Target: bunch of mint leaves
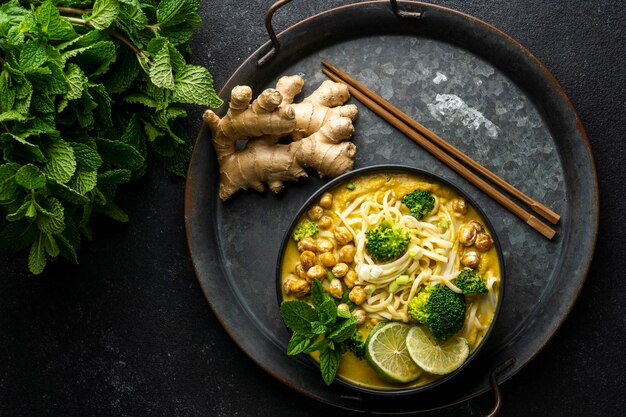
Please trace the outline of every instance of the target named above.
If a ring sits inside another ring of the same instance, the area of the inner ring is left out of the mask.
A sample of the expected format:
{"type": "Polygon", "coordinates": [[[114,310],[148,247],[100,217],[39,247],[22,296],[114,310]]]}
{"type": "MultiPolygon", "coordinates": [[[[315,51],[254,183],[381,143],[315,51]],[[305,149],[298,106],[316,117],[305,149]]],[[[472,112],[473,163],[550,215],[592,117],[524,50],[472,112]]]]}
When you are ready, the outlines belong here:
{"type": "Polygon", "coordinates": [[[194,30],[202,24],[197,9],[201,0],[12,0],[0,5],[0,174],[0,223],[0,250],[28,253],[28,267],[33,274],[41,273],[48,262],[61,256],[75,264],[82,237],[92,238],[91,218],[93,213],[101,213],[121,222],[128,221],[128,216],[114,201],[118,185],[137,179],[145,173],[149,153],[168,171],[184,177],[193,146],[179,121],[187,116],[185,105],[193,104],[215,108],[223,104],[213,89],[213,78],[206,68],[188,64],[185,58],[190,52],[189,42],[194,30]]]}
{"type": "Polygon", "coordinates": [[[316,351],[320,352],[319,360],[321,373],[326,384],[330,385],[335,377],[343,354],[342,343],[350,340],[357,331],[356,319],[349,311],[337,309],[337,301],[326,292],[319,280],[314,280],[311,289],[311,304],[301,300],[282,301],[280,308],[280,314],[287,327],[293,332],[287,347],[287,355],[294,355],[304,353],[308,354],[316,351]]]}

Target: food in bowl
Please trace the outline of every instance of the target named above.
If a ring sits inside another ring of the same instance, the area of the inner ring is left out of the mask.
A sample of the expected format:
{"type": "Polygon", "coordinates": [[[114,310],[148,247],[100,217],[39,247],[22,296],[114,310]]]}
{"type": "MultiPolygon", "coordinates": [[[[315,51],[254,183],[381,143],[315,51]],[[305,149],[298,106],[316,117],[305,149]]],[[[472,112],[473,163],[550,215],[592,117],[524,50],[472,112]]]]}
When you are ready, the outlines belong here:
{"type": "Polygon", "coordinates": [[[441,180],[416,170],[387,168],[352,172],[346,179],[332,183],[303,210],[284,245],[279,268],[279,281],[282,300],[281,315],[293,334],[287,349],[289,354],[308,353],[318,361],[325,381],[329,384],[336,377],[354,387],[377,391],[387,391],[425,387],[457,371],[478,348],[487,335],[496,314],[501,292],[501,259],[487,221],[470,201],[441,180]]]}

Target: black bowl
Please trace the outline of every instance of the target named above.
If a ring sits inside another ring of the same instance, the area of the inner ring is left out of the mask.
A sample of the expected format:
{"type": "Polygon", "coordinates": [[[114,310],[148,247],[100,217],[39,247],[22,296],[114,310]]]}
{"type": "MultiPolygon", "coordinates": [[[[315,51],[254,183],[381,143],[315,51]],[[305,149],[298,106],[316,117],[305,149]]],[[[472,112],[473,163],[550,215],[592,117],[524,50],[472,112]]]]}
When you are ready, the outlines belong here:
{"type": "MultiPolygon", "coordinates": [[[[493,319],[483,338],[478,346],[458,369],[435,380],[425,385],[416,387],[398,387],[398,389],[376,389],[355,384],[337,375],[335,381],[345,387],[366,394],[376,396],[395,396],[420,393],[441,385],[450,380],[467,368],[471,361],[478,356],[489,337],[500,312],[504,295],[505,279],[505,265],[499,240],[491,222],[479,205],[465,192],[455,184],[444,178],[424,170],[408,166],[393,164],[364,167],[348,172],[328,182],[314,193],[302,206],[294,218],[281,243],[276,270],[276,285],[278,305],[283,301],[281,281],[281,269],[284,252],[290,240],[294,228],[310,206],[320,198],[322,194],[359,176],[378,172],[393,173],[406,173],[424,177],[448,187],[455,191],[469,202],[481,216],[491,234],[498,257],[500,268],[500,279],[498,299],[493,319]]],[[[319,363],[308,356],[311,361],[319,368],[319,363]]]]}

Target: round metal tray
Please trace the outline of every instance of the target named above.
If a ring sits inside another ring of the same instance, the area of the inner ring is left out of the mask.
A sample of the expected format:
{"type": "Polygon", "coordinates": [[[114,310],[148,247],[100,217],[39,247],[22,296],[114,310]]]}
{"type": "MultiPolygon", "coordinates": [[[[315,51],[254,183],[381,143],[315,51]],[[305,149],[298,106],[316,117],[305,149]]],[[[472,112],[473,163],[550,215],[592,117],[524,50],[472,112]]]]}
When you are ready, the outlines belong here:
{"type": "Polygon", "coordinates": [[[227,101],[234,85],[251,85],[255,95],[274,84],[281,75],[302,74],[306,82],[302,96],[308,95],[325,79],[319,68],[323,58],[355,77],[488,168],[562,216],[555,239],[548,241],[361,105],[353,141],[357,145],[356,168],[392,162],[426,169],[453,181],[474,198],[488,215],[501,241],[507,273],[507,290],[500,315],[487,344],[470,366],[452,380],[428,392],[391,400],[371,397],[338,385],[326,387],[315,368],[301,358],[288,357],[285,352],[288,336],[277,310],[274,276],[281,239],[300,206],[325,181],[314,176],[289,185],[280,195],[242,191],[223,204],[217,199],[218,166],[205,125],[200,129],[187,177],[185,211],[188,242],[197,277],[212,309],[235,342],[260,366],[282,382],[315,399],[342,408],[378,414],[398,414],[424,411],[464,401],[490,389],[489,377],[502,363],[516,362],[498,374],[501,382],[513,376],[545,345],[569,313],[584,282],[593,253],[598,227],[598,188],[594,164],[586,135],[571,103],[554,78],[532,54],[501,31],[473,17],[445,8],[417,2],[399,2],[399,8],[412,14],[395,13],[386,1],[373,1],[337,8],[304,20],[277,35],[282,47],[260,67],[258,63],[271,46],[269,42],[248,58],[226,83],[219,95],[227,101]]]}

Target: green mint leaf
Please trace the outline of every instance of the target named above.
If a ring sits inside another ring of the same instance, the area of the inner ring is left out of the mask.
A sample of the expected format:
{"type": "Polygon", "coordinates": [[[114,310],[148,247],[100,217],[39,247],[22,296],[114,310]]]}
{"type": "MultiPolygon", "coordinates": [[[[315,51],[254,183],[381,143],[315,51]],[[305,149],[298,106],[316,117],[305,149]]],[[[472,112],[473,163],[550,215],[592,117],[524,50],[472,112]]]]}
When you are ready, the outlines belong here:
{"type": "Polygon", "coordinates": [[[200,26],[202,22],[200,16],[196,14],[192,14],[185,22],[175,25],[163,27],[161,31],[161,35],[167,38],[172,45],[180,45],[189,42],[194,32],[194,29],[200,26]]]}
{"type": "Polygon", "coordinates": [[[145,162],[143,157],[135,148],[128,144],[123,142],[98,138],[97,143],[101,158],[106,162],[120,168],[125,168],[134,171],[142,168],[145,162]]]}
{"type": "MultiPolygon", "coordinates": [[[[39,146],[30,142],[26,139],[16,135],[10,133],[6,133],[1,136],[11,138],[14,144],[16,144],[15,148],[18,153],[31,160],[35,160],[39,162],[43,162],[47,161],[39,146]]],[[[7,158],[6,149],[5,150],[5,160],[7,158]]]]}
{"type": "Polygon", "coordinates": [[[11,111],[7,111],[0,113],[0,123],[2,122],[13,121],[18,121],[22,122],[27,120],[27,116],[21,113],[14,110],[9,110],[11,111]]]}
{"type": "Polygon", "coordinates": [[[68,84],[66,80],[66,76],[61,67],[57,63],[49,61],[44,65],[51,70],[51,75],[48,79],[45,87],[45,91],[49,94],[57,95],[58,94],[64,94],[68,92],[69,88],[68,84]]]}
{"type": "Polygon", "coordinates": [[[297,333],[293,333],[287,347],[287,355],[296,355],[305,351],[312,341],[309,337],[297,333]]]}
{"type": "Polygon", "coordinates": [[[337,308],[334,300],[330,297],[326,297],[322,304],[317,307],[320,318],[320,321],[324,324],[328,326],[332,325],[336,321],[337,317],[337,308]]]}
{"type": "Polygon", "coordinates": [[[88,171],[81,169],[76,169],[75,173],[71,180],[68,182],[68,186],[75,190],[80,194],[83,195],[92,190],[93,190],[97,183],[97,172],[93,171],[88,171]]]}
{"type": "Polygon", "coordinates": [[[13,221],[0,228],[0,250],[11,252],[17,252],[31,245],[38,235],[39,233],[35,224],[24,219],[24,220],[13,221]]]}
{"type": "Polygon", "coordinates": [[[311,300],[314,306],[317,308],[326,300],[326,293],[320,281],[318,280],[314,280],[311,287],[311,300]]]}
{"type": "Polygon", "coordinates": [[[13,200],[18,198],[22,192],[19,187],[15,179],[16,174],[20,168],[20,165],[16,163],[7,163],[0,166],[0,201],[8,201],[13,200]]]}
{"type": "Polygon", "coordinates": [[[82,96],[83,92],[86,88],[87,82],[88,84],[88,79],[85,75],[80,67],[76,64],[70,63],[67,70],[66,75],[66,80],[68,84],[69,89],[65,96],[66,100],[73,100],[78,99],[82,96]]]}
{"type": "Polygon", "coordinates": [[[31,272],[36,275],[42,273],[46,265],[46,259],[45,254],[43,233],[40,233],[38,238],[33,243],[30,250],[28,261],[28,265],[31,272]]]}
{"type": "Polygon", "coordinates": [[[19,63],[20,69],[25,72],[39,67],[47,60],[46,45],[42,42],[38,40],[29,40],[24,45],[20,52],[19,63]]]}
{"type": "Polygon", "coordinates": [[[32,218],[36,217],[36,208],[34,204],[33,205],[33,201],[30,197],[25,199],[23,203],[18,207],[16,211],[7,215],[6,218],[8,221],[13,222],[23,219],[25,217],[32,218]]]}
{"type": "Polygon", "coordinates": [[[334,349],[329,347],[320,352],[320,367],[323,379],[327,385],[331,384],[335,377],[340,363],[342,354],[340,349],[334,349]]]}
{"type": "Polygon", "coordinates": [[[0,73],[0,112],[7,112],[12,110],[13,108],[16,97],[16,92],[12,85],[12,80],[9,71],[3,69],[0,73]]]}
{"type": "Polygon", "coordinates": [[[79,193],[75,190],[64,184],[48,179],[48,188],[58,197],[72,204],[79,206],[83,206],[89,203],[89,199],[79,193]]]}
{"type": "Polygon", "coordinates": [[[98,175],[98,185],[115,185],[129,182],[131,179],[131,171],[124,169],[114,169],[102,173],[98,175]]]}
{"type": "Polygon", "coordinates": [[[145,159],[147,152],[146,143],[143,130],[142,125],[140,118],[140,114],[134,114],[129,121],[124,133],[120,139],[120,141],[125,143],[131,146],[145,159]]]}
{"type": "Polygon", "coordinates": [[[78,264],[77,254],[74,248],[70,243],[64,236],[59,234],[60,235],[55,235],[56,242],[58,246],[60,254],[69,261],[74,264],[78,264]]]}
{"type": "Polygon", "coordinates": [[[94,149],[85,144],[76,142],[69,143],[73,150],[74,156],[76,160],[76,167],[89,171],[97,171],[102,164],[102,160],[96,149],[94,149]]]}
{"type": "Polygon", "coordinates": [[[285,301],[281,303],[280,310],[280,314],[284,321],[287,327],[296,333],[305,334],[303,335],[311,334],[311,322],[315,321],[319,318],[316,312],[310,305],[303,301],[297,300],[285,301]]]}
{"type": "Polygon", "coordinates": [[[178,24],[185,21],[191,14],[195,13],[201,0],[164,0],[159,3],[156,13],[158,22],[161,27],[165,27],[178,24]]]}
{"type": "Polygon", "coordinates": [[[45,233],[55,234],[63,232],[65,228],[65,222],[64,209],[62,203],[57,199],[53,197],[48,197],[41,208],[44,210],[39,210],[40,213],[37,217],[37,224],[40,230],[45,233]]]}
{"type": "Polygon", "coordinates": [[[55,238],[52,235],[45,233],[43,239],[45,252],[53,259],[57,257],[60,253],[60,251],[59,247],[56,242],[55,238]]]}
{"type": "Polygon", "coordinates": [[[103,84],[96,84],[94,85],[90,85],[89,90],[96,106],[94,110],[95,116],[98,121],[102,126],[110,127],[114,126],[113,125],[111,110],[112,100],[106,90],[103,84]]]}
{"type": "Polygon", "coordinates": [[[17,171],[15,175],[15,179],[16,183],[27,189],[37,189],[42,188],[46,186],[46,176],[36,165],[28,164],[23,166],[17,171]]]}
{"type": "Polygon", "coordinates": [[[112,63],[116,61],[116,49],[115,45],[112,41],[102,40],[79,48],[68,50],[61,55],[61,61],[64,62],[70,61],[79,65],[86,74],[92,75],[100,75],[106,73],[112,63]]]}
{"type": "Polygon", "coordinates": [[[47,163],[42,170],[47,174],[49,178],[59,183],[67,183],[74,174],[76,169],[76,160],[73,147],[68,143],[60,139],[52,142],[47,149],[47,163]]]}
{"type": "Polygon", "coordinates": [[[55,113],[55,107],[54,102],[52,97],[41,90],[35,90],[32,97],[31,104],[32,108],[42,113],[55,113]]]}
{"type": "Polygon", "coordinates": [[[172,65],[170,61],[170,54],[167,42],[154,57],[153,64],[150,68],[149,75],[150,79],[155,86],[161,88],[174,89],[174,78],[172,65]]]}
{"type": "Polygon", "coordinates": [[[223,104],[222,100],[217,96],[213,87],[213,78],[206,68],[190,65],[186,65],[182,70],[177,73],[175,79],[174,92],[172,98],[173,101],[177,102],[202,105],[213,108],[219,107],[223,104]]]}
{"type": "Polygon", "coordinates": [[[110,26],[110,25],[116,18],[120,11],[120,6],[118,0],[95,0],[91,16],[87,19],[96,29],[103,30],[110,26]]]}
{"type": "Polygon", "coordinates": [[[142,93],[133,93],[123,96],[123,102],[128,103],[135,104],[139,104],[143,105],[147,107],[156,109],[159,105],[155,100],[142,93]]]}
{"type": "Polygon", "coordinates": [[[352,336],[356,331],[356,317],[351,317],[345,321],[330,333],[328,337],[335,342],[342,342],[346,340],[352,336]]]}
{"type": "Polygon", "coordinates": [[[102,208],[98,210],[109,217],[117,221],[122,222],[128,222],[129,218],[127,214],[118,206],[112,202],[107,202],[102,208]]]}
{"type": "Polygon", "coordinates": [[[310,323],[310,329],[313,334],[320,335],[326,333],[327,329],[327,326],[323,323],[319,321],[316,320],[310,323]]]}
{"type": "Polygon", "coordinates": [[[190,144],[185,143],[176,147],[172,156],[166,156],[158,153],[154,153],[155,158],[157,159],[163,168],[172,173],[181,177],[185,177],[186,175],[193,148],[190,144]]]}
{"type": "Polygon", "coordinates": [[[31,82],[26,77],[24,73],[12,67],[12,65],[8,62],[4,62],[3,68],[10,76],[10,81],[9,88],[13,88],[14,92],[15,92],[13,104],[14,109],[20,113],[27,114],[30,106],[30,101],[34,90],[31,82]]]}
{"type": "Polygon", "coordinates": [[[338,309],[337,312],[337,316],[339,317],[348,319],[352,317],[350,311],[346,310],[342,310],[338,309]]]}
{"type": "Polygon", "coordinates": [[[131,52],[129,48],[119,48],[117,52],[118,56],[116,60],[115,65],[111,67],[103,81],[104,86],[109,93],[120,93],[128,89],[136,79],[141,69],[136,56],[131,52]]]}
{"type": "Polygon", "coordinates": [[[36,17],[42,32],[46,34],[49,40],[66,40],[71,39],[77,35],[73,28],[71,23],[67,20],[61,17],[60,14],[55,6],[51,1],[47,0],[38,7],[36,11],[36,17]]]}
{"type": "Polygon", "coordinates": [[[304,352],[305,353],[311,353],[317,351],[322,351],[328,348],[330,343],[331,343],[331,339],[323,338],[318,340],[309,346],[304,352]]]}

